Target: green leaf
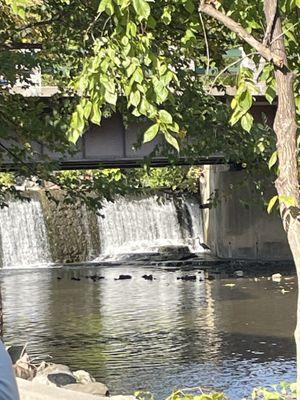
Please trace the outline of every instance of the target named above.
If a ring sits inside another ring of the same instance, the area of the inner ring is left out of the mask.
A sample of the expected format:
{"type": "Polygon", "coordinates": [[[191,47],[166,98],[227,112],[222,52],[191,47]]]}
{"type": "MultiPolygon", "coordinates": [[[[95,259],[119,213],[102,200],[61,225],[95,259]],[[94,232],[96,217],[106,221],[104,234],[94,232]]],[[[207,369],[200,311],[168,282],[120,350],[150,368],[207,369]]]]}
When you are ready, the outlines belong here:
{"type": "Polygon", "coordinates": [[[131,63],[126,69],[126,75],[129,77],[131,77],[135,70],[136,70],[137,66],[135,63],[131,63]]]}
{"type": "Polygon", "coordinates": [[[193,30],[187,29],[184,36],[182,37],[181,41],[184,45],[185,44],[191,40],[195,40],[196,38],[196,37],[192,31],[193,30]]]}
{"type": "Polygon", "coordinates": [[[91,101],[87,101],[85,105],[84,106],[83,111],[85,119],[88,119],[91,113],[92,108],[92,104],[91,101]]]}
{"type": "Polygon", "coordinates": [[[267,210],[268,214],[270,214],[274,206],[278,199],[278,195],[274,196],[273,196],[269,202],[268,205],[267,210]]]}
{"type": "Polygon", "coordinates": [[[242,117],[247,111],[247,110],[242,109],[239,107],[237,107],[231,117],[229,122],[232,126],[236,124],[242,117]]]}
{"type": "Polygon", "coordinates": [[[76,144],[78,140],[81,135],[81,132],[78,130],[72,129],[74,130],[69,130],[68,135],[67,134],[68,138],[68,139],[71,143],[76,144]]]}
{"type": "Polygon", "coordinates": [[[109,15],[113,15],[114,13],[114,8],[112,2],[112,0],[101,0],[99,4],[98,11],[96,12],[101,13],[104,11],[109,15]]]}
{"type": "Polygon", "coordinates": [[[165,110],[160,110],[159,113],[159,117],[160,121],[166,124],[172,124],[173,120],[171,114],[165,110]]]}
{"type": "Polygon", "coordinates": [[[168,126],[168,129],[174,132],[178,133],[179,131],[179,125],[175,122],[173,122],[172,125],[168,126]]]}
{"type": "Polygon", "coordinates": [[[172,17],[171,15],[170,8],[166,6],[167,7],[164,7],[163,13],[161,17],[161,20],[167,25],[169,25],[171,21],[172,17]]]}
{"type": "Polygon", "coordinates": [[[165,139],[166,139],[168,143],[174,147],[179,153],[180,149],[179,151],[179,145],[177,139],[168,132],[164,132],[165,139]]]}
{"type": "Polygon", "coordinates": [[[277,160],[277,151],[274,151],[268,163],[269,169],[270,169],[276,164],[277,160]]]}
{"type": "Polygon", "coordinates": [[[279,197],[279,201],[283,202],[287,207],[294,206],[296,205],[296,201],[292,196],[280,195],[279,197]]]}
{"type": "Polygon", "coordinates": [[[100,125],[101,119],[101,111],[98,103],[93,103],[92,108],[92,115],[91,122],[92,122],[97,125],[100,125]]]}
{"type": "Polygon", "coordinates": [[[236,99],[240,108],[241,108],[247,111],[251,108],[253,101],[252,96],[248,89],[244,91],[243,91],[240,96],[239,95],[236,99]]]}
{"type": "Polygon", "coordinates": [[[137,91],[133,92],[130,93],[130,97],[129,100],[131,104],[135,107],[137,107],[139,105],[141,97],[140,93],[137,89],[137,91]]]}
{"type": "Polygon", "coordinates": [[[139,17],[141,17],[141,19],[148,19],[148,18],[150,14],[150,7],[146,0],[133,0],[133,5],[136,12],[139,17]]]}
{"type": "Polygon", "coordinates": [[[156,136],[159,130],[159,124],[156,123],[148,128],[144,134],[143,144],[153,140],[156,136]]]}
{"type": "Polygon", "coordinates": [[[273,87],[268,86],[265,92],[265,96],[267,100],[270,104],[272,104],[274,99],[276,96],[276,92],[273,87]]]}
{"type": "Polygon", "coordinates": [[[191,14],[193,14],[194,10],[195,12],[195,7],[193,1],[191,0],[187,0],[184,2],[184,6],[187,11],[191,14]]]}
{"type": "Polygon", "coordinates": [[[246,114],[242,116],[241,120],[241,124],[244,130],[247,130],[245,131],[250,132],[251,129],[253,124],[253,117],[250,113],[246,113],[246,114]]]}
{"type": "Polygon", "coordinates": [[[116,105],[117,99],[118,97],[116,93],[111,93],[110,91],[106,90],[104,96],[105,99],[107,103],[114,105],[116,105]]]}

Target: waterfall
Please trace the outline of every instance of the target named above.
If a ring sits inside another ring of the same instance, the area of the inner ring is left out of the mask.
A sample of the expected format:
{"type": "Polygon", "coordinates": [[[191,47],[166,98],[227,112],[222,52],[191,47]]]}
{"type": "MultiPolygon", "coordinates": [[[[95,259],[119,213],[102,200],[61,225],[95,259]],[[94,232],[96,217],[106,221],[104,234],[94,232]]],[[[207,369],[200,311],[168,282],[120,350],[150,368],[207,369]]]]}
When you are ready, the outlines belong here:
{"type": "Polygon", "coordinates": [[[2,254],[2,265],[4,268],[11,267],[28,267],[45,265],[50,263],[51,259],[46,229],[41,205],[39,201],[33,199],[29,202],[21,201],[13,201],[9,202],[9,207],[0,210],[0,247],[2,254]]]}
{"type": "Polygon", "coordinates": [[[183,204],[186,208],[189,216],[190,222],[190,232],[189,239],[191,243],[190,245],[191,249],[195,252],[203,252],[203,248],[200,244],[204,242],[203,238],[204,234],[203,231],[202,214],[200,209],[199,204],[196,199],[192,197],[188,197],[184,196],[183,199],[183,204]]]}
{"type": "Polygon", "coordinates": [[[109,255],[116,254],[138,252],[142,253],[156,251],[158,247],[162,246],[171,245],[180,246],[185,245],[189,246],[192,251],[201,251],[202,234],[201,215],[199,207],[194,199],[194,204],[191,199],[182,199],[186,209],[189,214],[189,220],[192,225],[188,233],[182,229],[177,207],[173,198],[159,198],[157,195],[144,198],[128,198],[121,197],[113,202],[105,201],[101,210],[101,216],[98,217],[101,247],[101,254],[109,255]]]}

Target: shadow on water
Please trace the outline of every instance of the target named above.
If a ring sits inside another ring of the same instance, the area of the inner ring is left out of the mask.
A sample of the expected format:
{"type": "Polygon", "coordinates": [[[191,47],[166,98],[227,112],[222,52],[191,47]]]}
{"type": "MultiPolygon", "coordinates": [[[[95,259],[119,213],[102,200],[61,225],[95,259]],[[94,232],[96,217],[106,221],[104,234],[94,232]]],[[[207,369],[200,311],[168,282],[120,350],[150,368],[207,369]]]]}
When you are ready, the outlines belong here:
{"type": "Polygon", "coordinates": [[[51,356],[57,362],[69,364],[73,369],[85,369],[104,382],[116,393],[128,393],[142,387],[153,391],[161,400],[175,387],[186,387],[198,385],[224,390],[229,394],[231,399],[240,399],[255,386],[295,379],[295,348],[293,340],[293,331],[295,324],[296,294],[296,282],[294,278],[277,283],[264,279],[257,281],[251,279],[200,281],[201,274],[197,271],[188,273],[197,277],[195,281],[177,280],[187,271],[177,271],[173,273],[156,268],[122,266],[118,267],[50,269],[27,271],[12,271],[1,273],[1,284],[5,322],[4,333],[6,341],[27,342],[33,356],[51,356]],[[133,279],[115,280],[121,274],[129,274],[133,279]],[[144,280],[142,276],[151,273],[156,279],[152,281],[144,280]],[[89,277],[94,274],[104,278],[94,281],[89,277]]]}

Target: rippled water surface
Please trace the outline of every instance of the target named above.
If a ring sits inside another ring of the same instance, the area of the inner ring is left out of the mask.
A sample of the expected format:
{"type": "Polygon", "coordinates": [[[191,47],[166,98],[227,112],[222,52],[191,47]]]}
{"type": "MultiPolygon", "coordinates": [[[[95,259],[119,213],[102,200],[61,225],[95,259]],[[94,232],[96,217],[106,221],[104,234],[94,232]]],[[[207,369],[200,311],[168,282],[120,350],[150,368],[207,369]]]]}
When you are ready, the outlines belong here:
{"type": "Polygon", "coordinates": [[[197,270],[189,273],[198,277],[197,281],[183,281],[176,279],[185,272],[135,267],[106,267],[100,268],[83,267],[63,269],[39,269],[27,271],[2,271],[1,286],[3,296],[5,340],[12,343],[28,342],[31,355],[51,356],[56,362],[68,364],[74,369],[85,369],[109,386],[113,393],[130,393],[139,388],[146,388],[154,392],[159,400],[163,399],[173,388],[201,386],[224,390],[232,400],[239,399],[250,393],[251,387],[295,379],[295,349],[293,341],[293,331],[295,323],[296,291],[296,280],[292,277],[277,284],[265,278],[258,281],[251,279],[199,281],[200,274],[197,270]],[[85,277],[95,273],[106,278],[95,282],[85,277]],[[132,280],[115,280],[119,274],[132,274],[132,280]],[[148,282],[141,277],[145,274],[152,273],[156,279],[148,282]],[[236,286],[228,286],[232,282],[236,286]]]}

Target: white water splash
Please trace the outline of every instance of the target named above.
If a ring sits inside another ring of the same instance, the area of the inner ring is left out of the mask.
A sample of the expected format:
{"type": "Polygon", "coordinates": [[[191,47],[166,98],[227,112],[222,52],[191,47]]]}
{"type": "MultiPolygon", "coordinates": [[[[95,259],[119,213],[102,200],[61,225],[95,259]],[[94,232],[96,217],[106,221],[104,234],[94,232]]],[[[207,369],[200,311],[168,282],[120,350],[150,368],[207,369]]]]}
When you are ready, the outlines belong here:
{"type": "Polygon", "coordinates": [[[21,201],[11,201],[8,207],[0,210],[0,247],[2,254],[2,264],[3,268],[14,268],[40,266],[46,265],[51,263],[51,259],[47,233],[40,202],[33,199],[29,202],[21,201]]]}
{"type": "Polygon", "coordinates": [[[183,230],[179,221],[175,204],[172,198],[167,199],[165,198],[161,199],[156,196],[146,197],[148,198],[133,199],[121,197],[114,202],[110,202],[106,201],[101,211],[102,216],[98,217],[98,221],[100,234],[101,250],[101,255],[110,255],[126,253],[136,253],[155,252],[159,247],[169,245],[176,246],[180,246],[184,245],[189,246],[192,251],[201,251],[200,246],[202,239],[202,224],[200,210],[195,214],[196,209],[199,205],[193,205],[190,200],[186,206],[189,213],[191,213],[190,219],[194,225],[191,230],[193,234],[188,236],[183,230]],[[195,242],[199,242],[199,244],[195,246],[195,242]]]}

